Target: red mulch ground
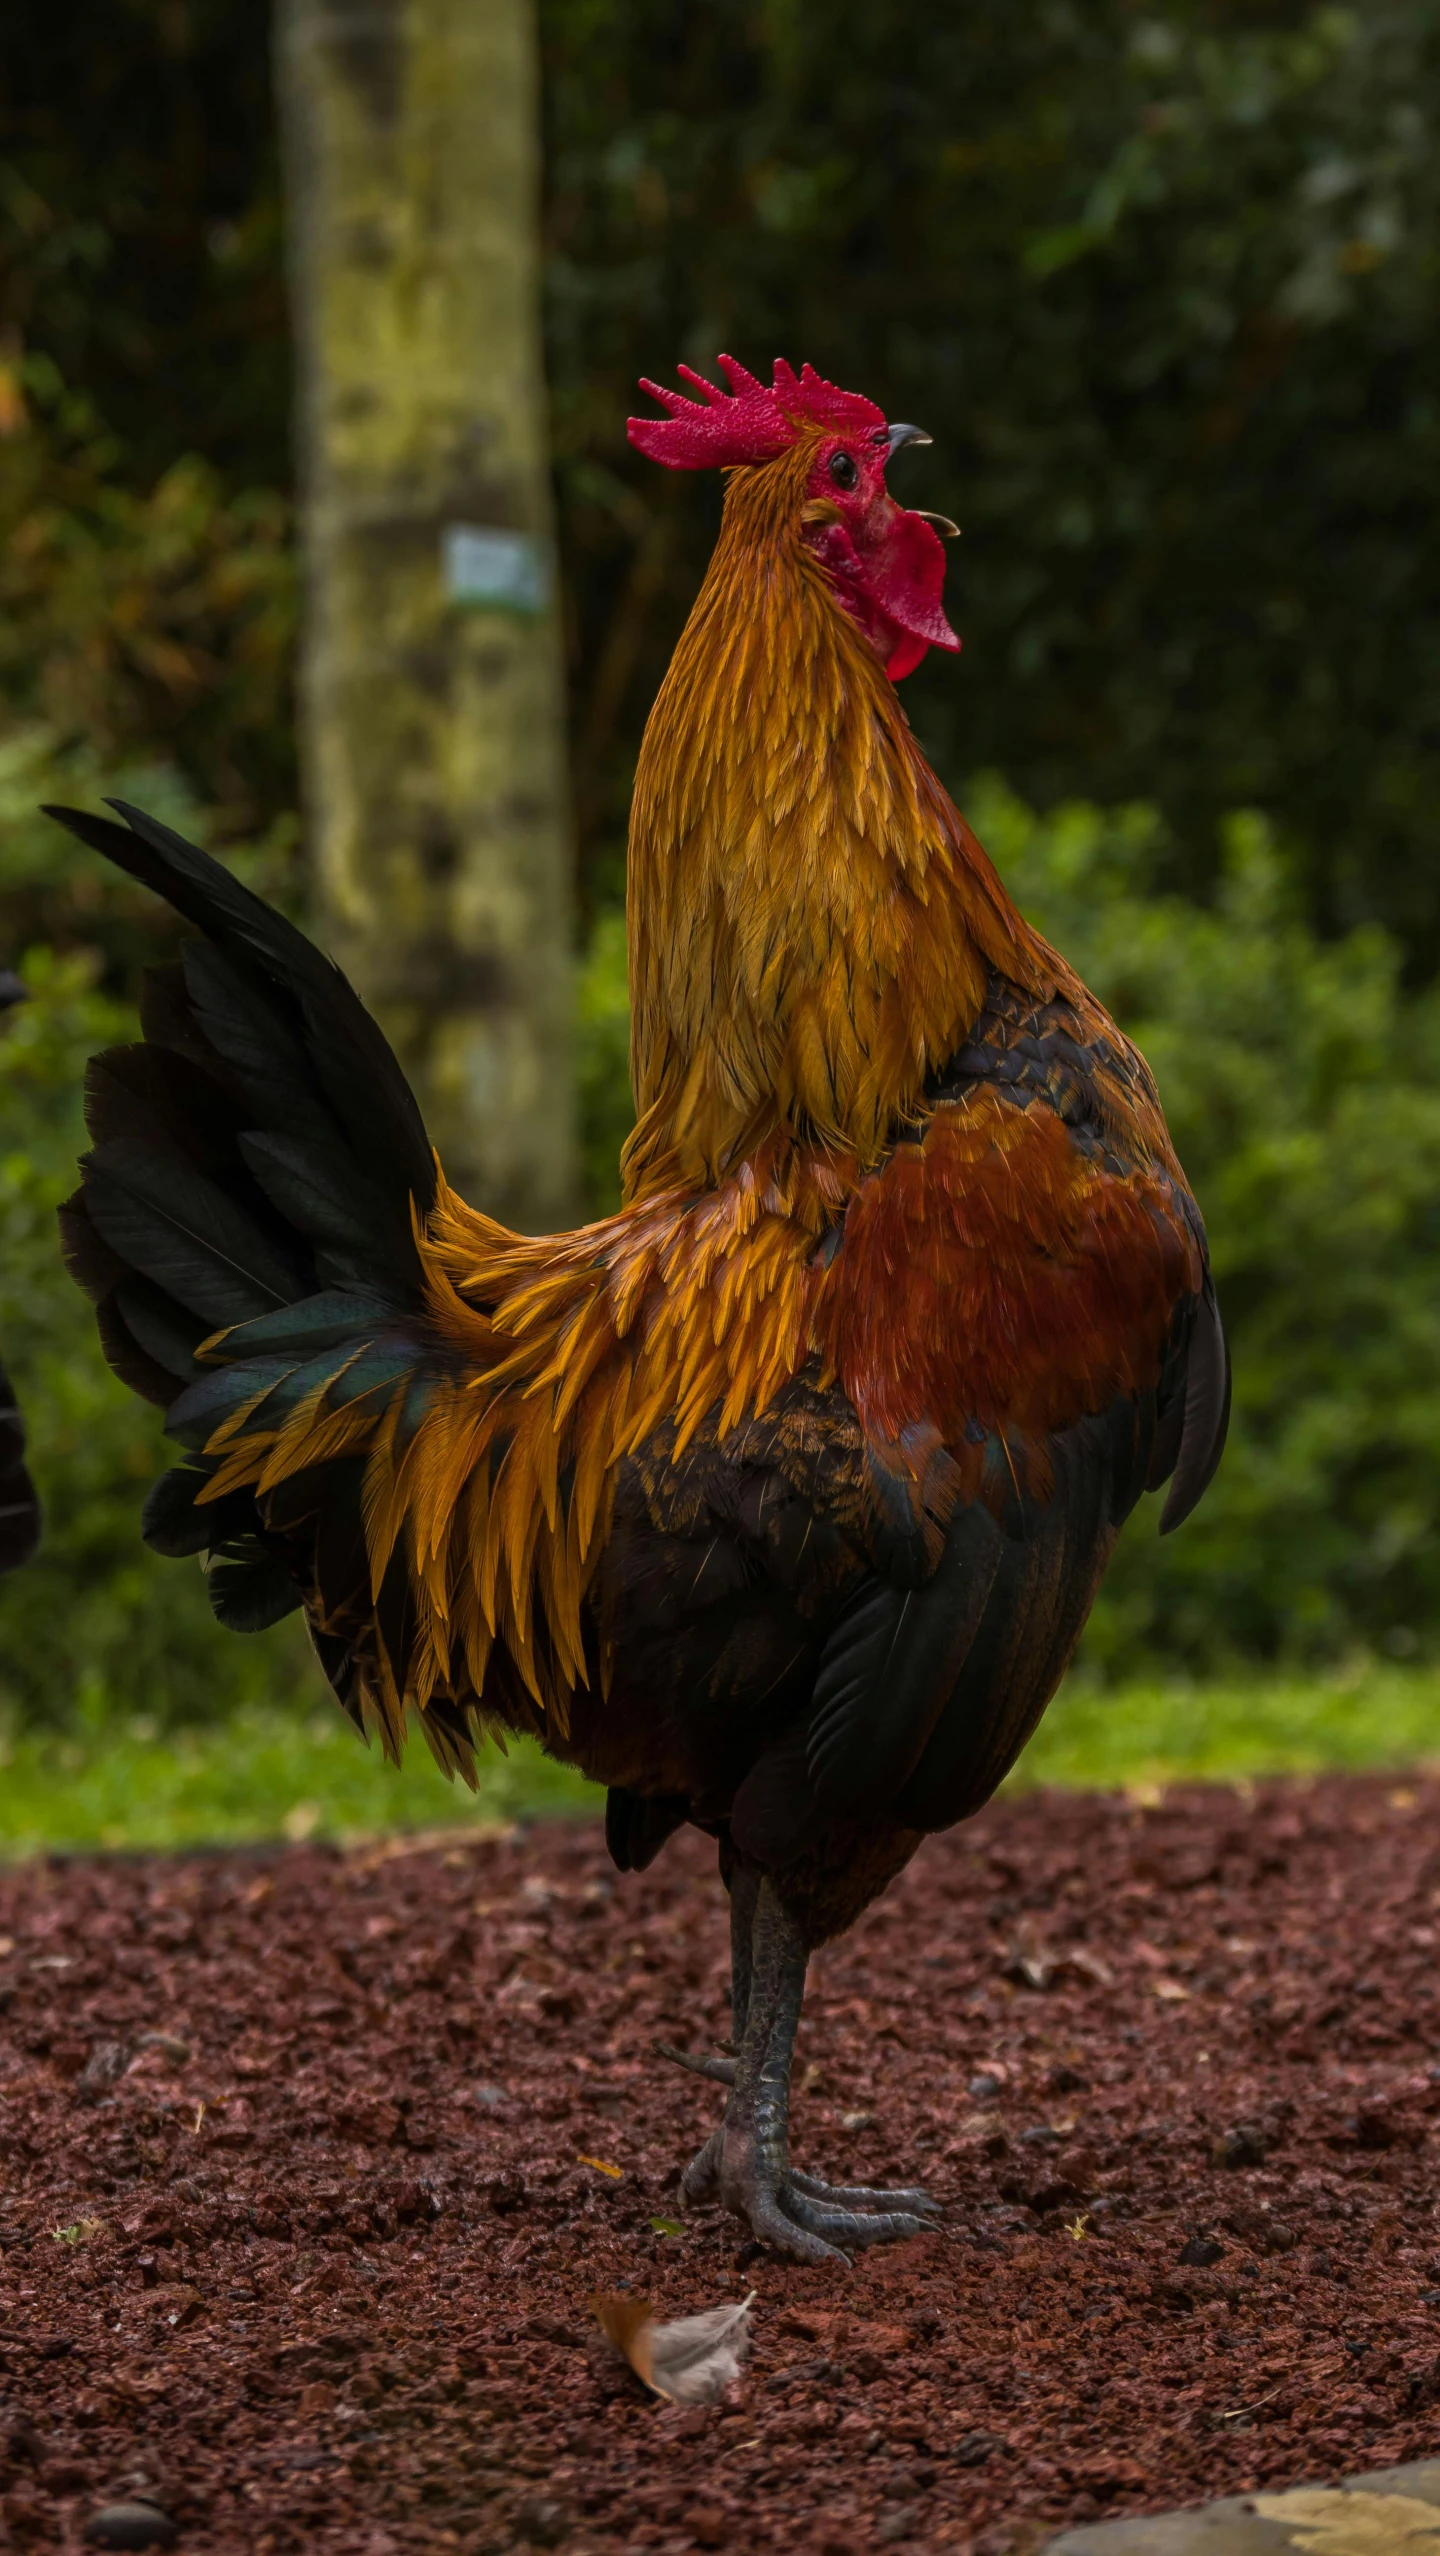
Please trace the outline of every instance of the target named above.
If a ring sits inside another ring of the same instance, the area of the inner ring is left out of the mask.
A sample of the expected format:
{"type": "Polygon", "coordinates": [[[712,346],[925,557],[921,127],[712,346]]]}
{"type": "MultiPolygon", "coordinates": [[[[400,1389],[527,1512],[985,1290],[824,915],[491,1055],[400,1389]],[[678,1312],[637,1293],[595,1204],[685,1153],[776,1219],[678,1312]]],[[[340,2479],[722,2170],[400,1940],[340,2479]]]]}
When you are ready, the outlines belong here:
{"type": "Polygon", "coordinates": [[[1026,2550],[1068,2518],[1160,2506],[1434,2453],[1440,2424],[1440,2227],[1436,2223],[1440,1785],[1423,1780],[1175,1791],[1159,1806],[1032,1795],[934,1843],[854,1934],[816,1960],[797,2067],[796,2147],[804,2162],[848,2177],[921,2172],[946,2204],[943,2230],[840,2271],[787,2267],[710,2212],[672,2236],[677,2175],[719,2096],[651,2056],[652,2042],[725,2030],[724,1906],[704,1840],[679,1841],[644,1880],[618,1882],[588,1826],[406,1848],[47,1862],[0,1873],[0,2507],[13,2544],[69,2538],[124,2481],[148,2480],[197,2552],[570,2549],[1026,2550]],[[683,2413],[648,2400],[593,2336],[586,2294],[629,2284],[677,2315],[757,2290],[752,2366],[729,2406],[683,2413]]]}

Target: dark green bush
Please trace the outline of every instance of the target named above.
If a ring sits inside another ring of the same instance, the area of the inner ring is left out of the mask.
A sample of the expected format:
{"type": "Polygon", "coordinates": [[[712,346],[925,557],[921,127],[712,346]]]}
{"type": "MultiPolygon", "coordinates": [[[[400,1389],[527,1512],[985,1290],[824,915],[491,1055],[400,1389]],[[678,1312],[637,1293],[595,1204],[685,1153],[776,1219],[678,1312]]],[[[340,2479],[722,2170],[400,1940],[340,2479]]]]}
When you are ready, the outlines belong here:
{"type": "Polygon", "coordinates": [[[973,815],[1016,896],[1143,1047],[1157,1073],[1176,1145],[1207,1220],[1218,1288],[1235,1358],[1235,1404],[1228,1454],[1196,1517],[1163,1545],[1154,1534],[1158,1503],[1147,1502],[1125,1536],[1087,1638],[1091,1662],[1124,1671],[1155,1660],[1213,1666],[1227,1655],[1320,1657],[1363,1643],[1403,1656],[1440,1637],[1440,1002],[1402,995],[1397,947],[1375,926],[1323,944],[1301,919],[1264,825],[1254,817],[1230,820],[1222,885],[1213,911],[1152,892],[1167,847],[1154,816],[1070,807],[1042,823],[995,784],[974,794],[973,815]]]}
{"type": "Polygon", "coordinates": [[[117,1383],[103,1362],[89,1305],[61,1267],[56,1230],[56,1207],[75,1185],[75,1159],[84,1139],[80,1097],[85,1059],[94,1049],[137,1034],[133,1014],[94,992],[84,959],[37,952],[24,963],[32,999],[12,1012],[0,1040],[0,1337],[24,1410],[46,1521],[36,1560],[0,1586],[0,1713],[8,1721],[95,1729],[118,1716],[147,1716],[159,1724],[216,1719],[244,1704],[318,1691],[318,1675],[295,1621],[251,1641],[229,1640],[214,1623],[198,1565],[164,1563],[144,1551],[138,1524],[145,1491],[168,1457],[158,1415],[117,1383]]]}
{"type": "MultiPolygon", "coordinates": [[[[0,1344],[22,1402],[46,1518],[41,1548],[33,1563],[0,1585],[0,1721],[94,1728],[121,1715],[164,1723],[215,1719],[244,1704],[323,1690],[296,1622],[251,1641],[228,1640],[214,1623],[198,1565],[164,1563],[146,1552],[138,1534],[147,1486],[169,1458],[158,1415],[115,1382],[101,1356],[90,1306],[62,1269],[55,1210],[76,1185],[76,1159],[85,1142],[81,1092],[86,1058],[99,1048],[139,1034],[133,1010],[98,991],[99,951],[56,954],[41,946],[20,962],[32,995],[0,1027],[0,1344]]],[[[40,799],[80,797],[95,802],[103,787],[136,796],[175,824],[197,831],[196,811],[173,773],[163,767],[127,770],[102,782],[83,754],[61,752],[47,732],[35,728],[12,737],[0,753],[0,898],[22,897],[31,882],[81,915],[99,894],[111,895],[107,920],[132,934],[137,949],[157,947],[154,898],[103,888],[99,864],[35,811],[40,799]]],[[[246,874],[270,888],[263,866],[246,874]]]]}
{"type": "Polygon", "coordinates": [[[587,1212],[595,1216],[611,1211],[619,1202],[618,1154],[634,1120],[628,1068],[628,1004],[624,918],[613,912],[602,915],[593,932],[580,976],[577,1069],[582,1179],[587,1212]]]}
{"type": "MultiPolygon", "coordinates": [[[[1037,803],[1142,798],[1167,812],[1174,879],[1207,891],[1219,812],[1268,808],[1318,918],[1403,930],[1413,968],[1440,965],[1436,860],[1440,549],[1433,493],[1440,464],[1440,14],[1435,1],[1001,0],[963,8],[921,0],[542,0],[546,352],[566,593],[574,783],[587,893],[598,906],[615,885],[637,737],[709,547],[719,494],[710,476],[658,472],[624,447],[637,378],[730,350],[758,367],[785,351],[930,427],[937,449],[901,462],[895,487],[964,523],[950,584],[965,676],[932,662],[913,688],[955,774],[993,764],[1037,803]]],[[[229,841],[250,839],[296,803],[288,681],[296,577],[289,521],[291,386],[267,12],[234,0],[92,0],[72,13],[11,0],[0,209],[0,703],[91,738],[111,764],[137,752],[180,764],[229,841]]]]}

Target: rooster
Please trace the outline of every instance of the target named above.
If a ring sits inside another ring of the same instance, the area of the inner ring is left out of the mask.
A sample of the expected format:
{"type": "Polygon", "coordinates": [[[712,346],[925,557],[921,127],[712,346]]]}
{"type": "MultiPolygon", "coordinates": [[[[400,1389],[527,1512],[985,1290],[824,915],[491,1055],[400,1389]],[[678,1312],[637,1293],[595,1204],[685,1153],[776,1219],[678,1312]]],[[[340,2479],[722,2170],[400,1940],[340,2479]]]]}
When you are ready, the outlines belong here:
{"type": "Polygon", "coordinates": [[[184,1457],[150,1492],[142,1532],[162,1555],[205,1555],[216,1616],[243,1631],[300,1608],[344,1710],[395,1759],[413,1717],[443,1768],[469,1776],[486,1732],[524,1732],[607,1787],[606,1839],[620,1870],[640,1870],[686,1820],[715,1836],[732,1916],[731,2054],[670,2054],[727,2088],[722,2118],[683,2178],[688,2201],[724,2203],[763,2241],[810,2262],[920,2230],[934,2210],[923,2190],[830,2186],[789,2162],[787,2089],[809,1951],[849,1926],[931,1834],[977,1810],[1016,1759],[1071,1657],[1120,1526],[1144,1487],[1170,1481],[1162,1532],[1188,1515],[1216,1467],[1227,1423],[1228,1366],[1202,1232],[1143,1059],[1020,913],[915,743],[893,687],[932,646],[952,649],[937,525],[886,492],[892,454],[927,437],[816,376],[778,362],[769,386],[725,358],[723,389],[690,372],[629,435],[657,463],[727,473],[720,539],[648,724],[634,787],[629,876],[634,1126],[617,1214],[561,1237],[510,1233],[450,1190],[393,1054],[347,982],[308,940],[205,855],[138,810],[52,813],[197,928],[143,996],[144,1043],[92,1061],[82,1186],[64,1214],[66,1248],[118,1375],[160,1405],[184,1457]]]}

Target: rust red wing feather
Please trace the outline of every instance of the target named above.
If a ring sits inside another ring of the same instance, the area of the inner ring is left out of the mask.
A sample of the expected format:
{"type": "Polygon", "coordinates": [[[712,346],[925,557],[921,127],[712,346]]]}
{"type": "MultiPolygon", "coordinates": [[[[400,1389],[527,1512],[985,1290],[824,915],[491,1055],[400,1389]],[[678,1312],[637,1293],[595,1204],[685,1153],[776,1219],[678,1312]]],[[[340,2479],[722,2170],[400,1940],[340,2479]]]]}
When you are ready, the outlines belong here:
{"type": "Polygon", "coordinates": [[[926,1425],[954,1450],[980,1429],[1036,1439],[1107,1407],[1115,1397],[1156,1388],[1177,1308],[1201,1290],[1205,1268],[1188,1201],[1167,1169],[1157,1166],[1111,1171],[1100,1153],[1083,1149],[1058,1117],[993,1092],[938,1109],[919,1141],[902,1145],[853,1198],[818,1315],[824,1350],[871,1435],[887,1441],[926,1425]]]}
{"type": "Polygon", "coordinates": [[[856,1593],[832,1630],[820,1662],[806,1744],[807,1793],[789,1767],[765,1797],[764,1836],[801,1842],[826,1817],[881,1799],[917,1830],[943,1827],[980,1806],[1016,1759],[1071,1658],[1120,1528],[1148,1479],[1176,1465],[1176,1498],[1197,1497],[1224,1430],[1203,1233],[1144,1083],[1125,1125],[1130,1060],[1113,1030],[1086,1057],[1065,1031],[1081,1083],[1056,1105],[1047,1040],[1024,1028],[1026,1079],[988,1075],[980,1052],[916,1134],[856,1188],[815,1314],[817,1338],[864,1432],[878,1506],[911,1507],[929,1571],[918,1589],[878,1575],[856,1593]]]}

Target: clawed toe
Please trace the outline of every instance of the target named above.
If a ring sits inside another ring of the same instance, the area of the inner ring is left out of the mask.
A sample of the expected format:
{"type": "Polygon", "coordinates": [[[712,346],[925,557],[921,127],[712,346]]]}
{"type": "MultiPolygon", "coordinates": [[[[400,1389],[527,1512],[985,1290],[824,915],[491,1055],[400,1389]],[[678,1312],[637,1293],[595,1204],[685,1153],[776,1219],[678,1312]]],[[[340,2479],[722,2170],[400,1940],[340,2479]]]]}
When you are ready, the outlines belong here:
{"type": "Polygon", "coordinates": [[[806,2187],[811,2179],[790,2175],[781,2188],[780,2198],[787,2216],[808,2234],[827,2240],[831,2250],[846,2256],[876,2244],[903,2240],[923,2232],[934,2223],[934,2205],[928,2205],[924,2214],[914,2209],[873,2207],[855,2206],[858,2195],[835,2192],[827,2199],[819,2199],[806,2187]]]}
{"type": "Polygon", "coordinates": [[[921,2187],[880,2187],[832,2185],[822,2179],[791,2170],[788,2181],[799,2194],[822,2205],[862,2213],[899,2214],[932,2221],[940,2217],[940,2205],[921,2187]]]}
{"type": "MultiPolygon", "coordinates": [[[[843,2194],[801,2175],[785,2172],[771,2191],[750,2188],[726,2194],[732,2208],[748,2219],[755,2237],[800,2260],[811,2262],[836,2260],[847,2263],[855,2253],[877,2244],[900,2241],[921,2234],[934,2223],[935,2207],[927,2199],[924,2213],[914,2209],[876,2207],[874,2194],[862,2201],[855,2191],[843,2194]]],[[[714,2188],[721,2188],[724,2177],[717,2171],[714,2188]]]]}
{"type": "Polygon", "coordinates": [[[847,2265],[850,2258],[845,2243],[831,2241],[825,2229],[800,2216],[800,2212],[813,2206],[799,2202],[782,2184],[774,2196],[755,2196],[749,2203],[745,2214],[757,2239],[800,2261],[814,2263],[837,2261],[847,2265]]]}
{"type": "Polygon", "coordinates": [[[690,2206],[702,2206],[720,2199],[723,2129],[717,2127],[682,2173],[680,2188],[682,2201],[690,2206]]]}
{"type": "Polygon", "coordinates": [[[734,2087],[737,2061],[732,2057],[687,2053],[667,2043],[657,2043],[654,2047],[658,2055],[694,2074],[729,2087],[734,2087]]]}

